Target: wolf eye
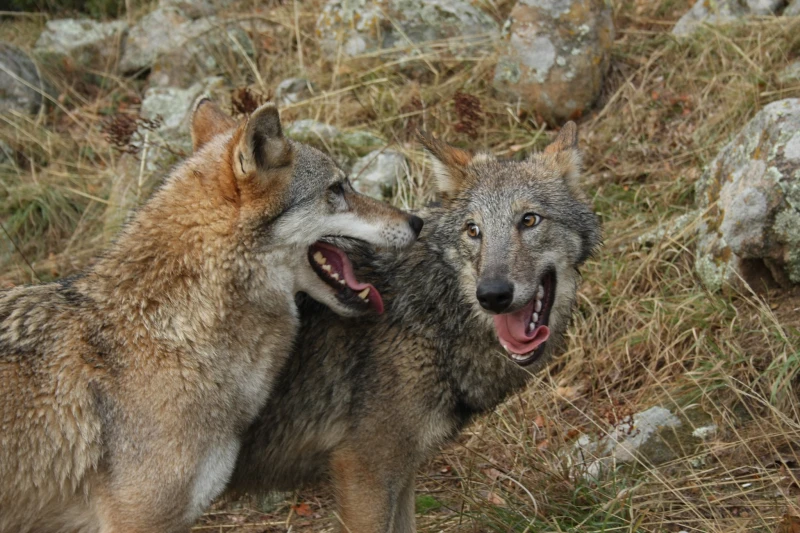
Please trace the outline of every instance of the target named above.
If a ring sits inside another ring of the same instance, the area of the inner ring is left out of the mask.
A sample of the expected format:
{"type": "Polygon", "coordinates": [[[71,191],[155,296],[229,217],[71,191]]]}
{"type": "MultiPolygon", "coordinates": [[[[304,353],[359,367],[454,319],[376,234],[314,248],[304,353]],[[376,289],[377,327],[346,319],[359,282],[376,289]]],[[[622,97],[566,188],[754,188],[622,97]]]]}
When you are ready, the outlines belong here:
{"type": "Polygon", "coordinates": [[[337,182],[335,183],[329,187],[329,190],[333,193],[337,195],[342,195],[344,192],[342,182],[337,182]]]}
{"type": "Polygon", "coordinates": [[[466,231],[469,237],[473,238],[477,238],[480,236],[481,232],[479,226],[476,224],[471,222],[467,224],[466,231]]]}
{"type": "Polygon", "coordinates": [[[538,225],[541,221],[541,216],[534,213],[528,213],[523,216],[522,220],[522,224],[527,227],[534,227],[538,225]]]}

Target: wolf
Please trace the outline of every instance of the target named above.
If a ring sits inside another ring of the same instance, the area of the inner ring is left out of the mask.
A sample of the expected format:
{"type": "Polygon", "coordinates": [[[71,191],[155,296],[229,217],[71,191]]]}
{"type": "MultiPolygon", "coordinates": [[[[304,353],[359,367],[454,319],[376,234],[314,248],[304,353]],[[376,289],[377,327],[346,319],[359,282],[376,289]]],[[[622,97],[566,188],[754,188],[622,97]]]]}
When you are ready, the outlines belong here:
{"type": "Polygon", "coordinates": [[[415,531],[414,472],[477,415],[492,410],[510,394],[519,390],[562,348],[580,280],[579,269],[600,244],[600,224],[580,186],[581,163],[576,124],[568,123],[545,150],[522,161],[500,160],[487,153],[472,154],[424,134],[421,140],[431,159],[441,203],[420,212],[426,225],[417,243],[404,252],[376,251],[364,246],[350,252],[360,276],[374,284],[387,304],[386,314],[352,320],[336,316],[308,298],[301,302],[301,325],[295,350],[278,378],[273,394],[246,433],[227,495],[293,489],[327,480],[333,483],[342,531],[353,533],[410,533],[415,531]]]}
{"type": "Polygon", "coordinates": [[[193,155],[174,170],[102,257],[82,275],[52,283],[18,287],[0,292],[0,532],[82,532],[91,533],[184,532],[222,490],[234,466],[243,432],[259,413],[292,346],[300,322],[295,297],[300,290],[336,313],[350,316],[383,311],[383,302],[375,288],[356,279],[345,252],[320,238],[356,239],[385,249],[409,246],[423,226],[420,218],[356,193],[335,161],[315,149],[284,137],[277,107],[265,104],[239,124],[206,98],[197,102],[192,119],[193,155]]]}

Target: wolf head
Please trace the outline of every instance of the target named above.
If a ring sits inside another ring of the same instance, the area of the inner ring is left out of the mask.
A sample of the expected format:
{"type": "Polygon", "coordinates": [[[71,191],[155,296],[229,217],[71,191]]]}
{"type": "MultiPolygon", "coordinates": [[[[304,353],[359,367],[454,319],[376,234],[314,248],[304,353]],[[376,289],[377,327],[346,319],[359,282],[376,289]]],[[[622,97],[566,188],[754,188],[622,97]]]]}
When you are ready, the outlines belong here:
{"type": "Polygon", "coordinates": [[[535,153],[522,162],[502,160],[485,153],[474,155],[421,133],[419,139],[430,155],[438,189],[447,213],[448,223],[457,237],[445,255],[462,277],[461,284],[476,313],[492,321],[499,342],[516,362],[523,366],[546,359],[552,351],[550,339],[562,337],[568,325],[579,279],[578,267],[591,255],[600,242],[600,225],[580,187],[581,155],[577,146],[577,127],[570,121],[561,131],[555,141],[541,153],[535,153]]]}
{"type": "Polygon", "coordinates": [[[239,211],[238,221],[254,238],[252,253],[260,248],[283,249],[294,275],[295,292],[304,292],[342,315],[356,315],[371,310],[383,312],[383,305],[380,295],[373,286],[356,280],[348,256],[342,250],[324,241],[336,238],[355,239],[381,247],[405,247],[414,242],[422,227],[421,219],[358,193],[353,189],[345,174],[330,157],[313,148],[285,138],[277,109],[273,104],[264,104],[242,123],[236,122],[211,101],[202,97],[195,105],[191,129],[195,159],[204,165],[204,175],[216,176],[224,198],[239,211]]]}

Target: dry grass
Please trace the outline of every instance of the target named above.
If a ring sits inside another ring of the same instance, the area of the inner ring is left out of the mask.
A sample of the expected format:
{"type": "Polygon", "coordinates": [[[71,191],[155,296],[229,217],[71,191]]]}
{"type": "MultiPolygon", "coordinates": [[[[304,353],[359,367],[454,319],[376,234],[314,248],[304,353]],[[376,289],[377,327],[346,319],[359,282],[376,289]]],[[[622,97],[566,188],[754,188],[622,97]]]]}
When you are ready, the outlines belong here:
{"type": "MultiPolygon", "coordinates": [[[[800,290],[717,296],[704,293],[693,274],[691,225],[669,238],[642,243],[640,237],[692,210],[694,181],[719,148],[764,105],[777,99],[800,96],[800,85],[780,85],[775,74],[800,55],[800,19],[759,20],[740,26],[706,29],[687,41],[676,41],[667,32],[690,2],[683,0],[614,0],[618,32],[604,106],[581,122],[582,140],[588,159],[587,185],[604,222],[605,248],[587,267],[569,350],[534,385],[471,427],[461,439],[424,468],[419,477],[419,526],[421,531],[697,531],[715,532],[797,530],[800,510],[800,420],[797,375],[800,363],[800,290]],[[662,405],[695,419],[698,411],[709,415],[720,429],[713,438],[661,465],[640,464],[605,470],[594,478],[567,464],[563,456],[581,433],[604,435],[615,419],[654,405],[662,405]]],[[[243,6],[234,16],[268,23],[274,30],[256,36],[257,54],[250,72],[228,72],[229,79],[248,80],[253,93],[268,96],[282,78],[299,75],[312,79],[318,90],[313,98],[284,110],[285,119],[314,118],[346,129],[371,128],[409,155],[411,178],[400,187],[395,201],[404,206],[417,206],[431,198],[424,160],[411,134],[421,126],[463,147],[486,147],[503,156],[518,157],[545,144],[550,132],[541,124],[494,99],[491,90],[492,60],[445,55],[446,42],[422,56],[399,50],[329,63],[322,60],[313,32],[317,2],[243,6]]],[[[144,87],[140,81],[105,77],[103,86],[87,86],[79,73],[63,80],[57,105],[36,117],[2,116],[0,137],[18,151],[15,161],[0,167],[0,212],[3,224],[36,274],[3,235],[0,256],[3,283],[17,283],[69,274],[82,266],[113,237],[105,221],[121,209],[110,200],[120,156],[104,139],[99,127],[104,117],[120,111],[135,112],[144,87]]],[[[246,504],[215,508],[197,529],[212,531],[309,531],[329,529],[335,522],[330,496],[324,490],[299,493],[271,512],[246,504]]],[[[39,21],[2,22],[3,31],[25,46],[39,21]]],[[[513,2],[494,3],[494,15],[502,21],[513,2]]]]}

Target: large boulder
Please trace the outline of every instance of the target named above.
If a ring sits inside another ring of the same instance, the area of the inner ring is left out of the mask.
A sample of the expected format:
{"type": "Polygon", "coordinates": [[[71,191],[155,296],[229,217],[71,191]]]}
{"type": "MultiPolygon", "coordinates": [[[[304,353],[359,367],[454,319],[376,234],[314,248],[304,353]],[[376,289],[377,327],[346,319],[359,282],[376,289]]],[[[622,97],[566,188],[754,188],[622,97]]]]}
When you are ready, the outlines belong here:
{"type": "Polygon", "coordinates": [[[186,16],[193,19],[216,15],[220,9],[227,7],[232,4],[232,0],[159,0],[158,7],[165,8],[172,8],[180,10],[186,16]]]}
{"type": "Polygon", "coordinates": [[[702,217],[698,235],[695,268],[704,285],[712,291],[729,285],[736,286],[741,278],[754,287],[770,278],[783,285],[800,282],[800,99],[785,99],[765,106],[719,153],[704,172],[696,186],[696,197],[702,217]]]}
{"type": "Polygon", "coordinates": [[[525,0],[515,5],[505,26],[504,42],[495,71],[494,86],[503,96],[542,116],[548,122],[559,123],[571,118],[577,118],[595,103],[601,91],[610,62],[610,49],[615,35],[610,10],[603,0],[525,0]]]}
{"type": "Polygon", "coordinates": [[[474,2],[467,0],[328,0],[317,22],[317,32],[324,53],[332,60],[341,52],[344,56],[355,56],[383,49],[412,46],[430,42],[447,40],[447,44],[451,52],[457,55],[467,52],[471,54],[491,52],[499,32],[498,24],[474,2]]]}
{"type": "Polygon", "coordinates": [[[729,23],[751,15],[761,16],[774,15],[785,4],[785,0],[719,0],[712,2],[708,0],[697,0],[691,9],[682,16],[673,28],[672,33],[678,36],[684,36],[692,34],[704,24],[715,25],[729,23]]]}
{"type": "Polygon", "coordinates": [[[243,69],[247,68],[243,56],[252,56],[254,52],[253,45],[247,33],[239,25],[213,17],[190,19],[182,10],[172,7],[161,7],[143,17],[129,32],[120,68],[123,72],[130,73],[151,69],[151,85],[188,88],[199,79],[221,73],[221,66],[228,62],[233,62],[243,69]]]}
{"type": "Polygon", "coordinates": [[[14,111],[33,114],[39,111],[45,100],[43,95],[52,93],[53,89],[43,77],[33,60],[24,52],[11,44],[0,42],[0,112],[14,111]]]}
{"type": "Polygon", "coordinates": [[[114,71],[120,56],[123,43],[129,26],[123,21],[103,23],[88,19],[61,19],[48,21],[43,31],[35,44],[34,53],[42,59],[59,63],[71,68],[76,66],[104,71],[114,71]]]}

